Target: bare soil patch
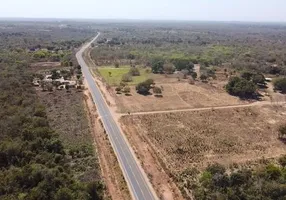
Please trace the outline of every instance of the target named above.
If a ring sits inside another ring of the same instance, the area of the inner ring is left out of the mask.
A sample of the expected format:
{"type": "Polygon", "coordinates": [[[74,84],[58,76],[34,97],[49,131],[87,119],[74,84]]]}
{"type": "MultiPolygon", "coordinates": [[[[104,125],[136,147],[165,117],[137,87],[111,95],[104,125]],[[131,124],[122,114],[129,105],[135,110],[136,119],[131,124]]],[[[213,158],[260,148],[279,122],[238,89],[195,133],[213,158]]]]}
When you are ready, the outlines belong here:
{"type": "Polygon", "coordinates": [[[145,96],[141,95],[136,92],[135,87],[131,87],[131,96],[127,96],[123,94],[115,95],[116,104],[117,104],[119,112],[138,112],[149,111],[170,110],[183,109],[194,108],[207,107],[218,106],[235,105],[247,103],[247,102],[239,100],[239,98],[231,96],[225,92],[222,88],[216,87],[216,86],[204,83],[196,82],[196,85],[191,85],[185,82],[173,82],[175,83],[159,84],[156,85],[163,88],[163,97],[161,98],[156,97],[153,95],[149,95],[145,96]]]}
{"type": "Polygon", "coordinates": [[[32,63],[30,66],[30,68],[32,71],[47,70],[55,69],[61,67],[61,63],[59,62],[39,62],[35,63],[32,63]]]}
{"type": "MultiPolygon", "coordinates": [[[[268,105],[253,107],[198,111],[174,113],[141,115],[135,116],[125,116],[121,118],[121,122],[132,145],[137,149],[141,149],[139,156],[142,161],[146,161],[144,165],[149,166],[148,160],[144,157],[151,154],[159,160],[160,166],[172,177],[174,177],[180,189],[184,188],[182,186],[186,180],[181,176],[183,172],[191,168],[202,169],[209,164],[217,162],[229,167],[235,163],[240,164],[248,164],[264,158],[271,158],[279,156],[286,153],[286,145],[278,139],[278,127],[285,122],[286,116],[286,106],[268,105]],[[144,149],[148,149],[149,153],[144,153],[144,149]]],[[[146,167],[147,171],[149,167],[146,167]]]]}

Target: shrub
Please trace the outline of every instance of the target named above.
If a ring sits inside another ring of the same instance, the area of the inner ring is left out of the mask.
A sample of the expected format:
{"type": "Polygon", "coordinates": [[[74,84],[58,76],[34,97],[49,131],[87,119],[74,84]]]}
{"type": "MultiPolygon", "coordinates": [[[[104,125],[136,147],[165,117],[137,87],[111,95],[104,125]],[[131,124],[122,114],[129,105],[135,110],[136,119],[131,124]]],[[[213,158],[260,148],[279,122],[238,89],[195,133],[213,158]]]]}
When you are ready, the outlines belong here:
{"type": "Polygon", "coordinates": [[[206,81],[208,77],[206,74],[202,74],[200,77],[200,78],[202,81],[206,81]]]}
{"type": "Polygon", "coordinates": [[[212,175],[217,174],[224,174],[225,172],[225,167],[217,163],[214,164],[210,165],[209,165],[206,170],[207,171],[211,173],[212,175]]]}
{"type": "Polygon", "coordinates": [[[281,175],[281,170],[279,169],[280,168],[272,164],[268,165],[266,168],[266,172],[267,176],[269,179],[274,180],[278,179],[281,175]]]}
{"type": "Polygon", "coordinates": [[[130,87],[126,86],[123,88],[123,92],[126,94],[130,93],[131,90],[130,87]]]}
{"type": "Polygon", "coordinates": [[[157,96],[162,96],[162,91],[160,87],[155,87],[154,86],[153,91],[156,97],[157,96]]]}
{"type": "Polygon", "coordinates": [[[122,81],[125,82],[132,82],[132,77],[128,72],[126,75],[125,73],[122,77],[122,81]]]}
{"type": "Polygon", "coordinates": [[[279,137],[281,138],[285,137],[286,133],[286,125],[282,125],[281,127],[280,125],[279,132],[279,137]]]}
{"type": "Polygon", "coordinates": [[[286,165],[286,155],[282,156],[280,159],[279,157],[279,162],[282,167],[285,167],[286,165]]]}
{"type": "Polygon", "coordinates": [[[197,73],[196,72],[192,72],[191,75],[194,80],[197,78],[197,73]]]}
{"type": "Polygon", "coordinates": [[[121,86],[117,87],[116,86],[115,90],[117,93],[118,94],[121,92],[122,88],[121,86]]]}
{"type": "Polygon", "coordinates": [[[165,63],[163,66],[163,69],[166,74],[172,74],[174,72],[175,68],[173,64],[169,63],[165,63]]]}
{"type": "Polygon", "coordinates": [[[274,83],[274,89],[283,92],[281,93],[286,93],[286,78],[279,78],[275,80],[274,83]]]}
{"type": "Polygon", "coordinates": [[[139,69],[135,67],[131,67],[129,71],[129,74],[132,76],[140,76],[140,73],[139,69]]]}
{"type": "Polygon", "coordinates": [[[119,62],[115,62],[114,64],[115,68],[119,68],[119,62]]]}

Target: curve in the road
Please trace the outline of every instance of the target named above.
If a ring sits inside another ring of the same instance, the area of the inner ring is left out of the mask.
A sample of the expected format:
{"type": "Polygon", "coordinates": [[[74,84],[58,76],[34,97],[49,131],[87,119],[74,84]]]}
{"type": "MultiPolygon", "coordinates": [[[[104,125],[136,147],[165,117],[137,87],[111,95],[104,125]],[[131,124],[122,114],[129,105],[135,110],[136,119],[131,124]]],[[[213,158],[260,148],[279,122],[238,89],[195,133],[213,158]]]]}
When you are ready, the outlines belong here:
{"type": "Polygon", "coordinates": [[[156,200],[158,199],[150,183],[149,183],[146,175],[137,161],[134,154],[130,148],[120,129],[117,124],[113,118],[107,105],[98,87],[94,81],[89,69],[82,56],[83,52],[99,37],[100,33],[90,42],[86,44],[77,52],[76,57],[80,66],[82,67],[82,71],[87,83],[94,102],[96,105],[104,126],[109,137],[111,143],[119,162],[133,198],[137,200],[156,200]]]}

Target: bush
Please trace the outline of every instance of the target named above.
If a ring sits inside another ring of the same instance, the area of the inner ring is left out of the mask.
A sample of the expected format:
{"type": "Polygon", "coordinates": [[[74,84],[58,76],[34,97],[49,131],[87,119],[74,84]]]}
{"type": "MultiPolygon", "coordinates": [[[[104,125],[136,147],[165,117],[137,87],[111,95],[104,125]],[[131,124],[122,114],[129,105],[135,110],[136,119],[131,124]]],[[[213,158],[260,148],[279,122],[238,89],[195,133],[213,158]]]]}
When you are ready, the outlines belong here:
{"type": "Polygon", "coordinates": [[[132,76],[140,76],[140,73],[139,69],[135,67],[131,67],[129,71],[129,74],[132,76]]]}
{"type": "Polygon", "coordinates": [[[252,79],[253,83],[260,85],[266,85],[266,80],[263,74],[256,74],[252,76],[252,79]]]}
{"type": "Polygon", "coordinates": [[[286,133],[286,125],[282,125],[281,127],[280,125],[279,132],[279,137],[281,138],[285,137],[286,133]]]}
{"type": "Polygon", "coordinates": [[[155,73],[161,73],[163,72],[163,68],[164,62],[163,60],[159,58],[156,58],[151,61],[152,72],[155,73]]]}
{"type": "Polygon", "coordinates": [[[123,88],[123,92],[126,94],[130,93],[131,90],[130,87],[126,86],[123,88]]]}
{"type": "Polygon", "coordinates": [[[132,82],[132,77],[128,72],[126,75],[125,73],[122,77],[122,81],[125,82],[132,82]]]}
{"type": "Polygon", "coordinates": [[[152,79],[147,79],[146,81],[139,83],[136,87],[137,94],[138,93],[144,95],[148,95],[149,93],[150,88],[151,90],[151,85],[155,84],[154,83],[154,80],[152,79]]]}
{"type": "Polygon", "coordinates": [[[153,91],[156,97],[157,96],[162,96],[162,91],[160,87],[155,87],[154,86],[153,91]]]}
{"type": "Polygon", "coordinates": [[[274,89],[283,92],[281,93],[286,93],[286,78],[279,78],[275,80],[274,83],[274,89]]]}
{"type": "Polygon", "coordinates": [[[115,68],[119,68],[119,62],[115,62],[114,64],[115,68]]]}
{"type": "Polygon", "coordinates": [[[197,78],[197,73],[196,72],[192,72],[191,75],[194,80],[197,78]]]}
{"type": "Polygon", "coordinates": [[[206,81],[208,77],[206,74],[202,74],[200,77],[200,78],[202,81],[206,81]]]}
{"type": "Polygon", "coordinates": [[[229,94],[245,98],[247,97],[251,97],[255,94],[256,90],[256,88],[255,84],[251,81],[247,81],[246,79],[237,77],[231,77],[227,85],[226,86],[226,90],[229,94]]]}
{"type": "Polygon", "coordinates": [[[206,170],[207,171],[211,173],[212,175],[219,174],[224,174],[225,172],[225,167],[217,163],[214,164],[210,165],[209,165],[206,170]]]}
{"type": "Polygon", "coordinates": [[[163,66],[163,69],[166,74],[172,74],[174,72],[175,68],[173,64],[169,63],[165,63],[163,66]]]}
{"type": "Polygon", "coordinates": [[[117,93],[118,94],[121,92],[122,88],[121,86],[117,87],[116,86],[115,90],[117,93]]]}
{"type": "Polygon", "coordinates": [[[279,162],[282,167],[285,167],[286,165],[286,155],[282,156],[280,159],[279,157],[279,162]]]}

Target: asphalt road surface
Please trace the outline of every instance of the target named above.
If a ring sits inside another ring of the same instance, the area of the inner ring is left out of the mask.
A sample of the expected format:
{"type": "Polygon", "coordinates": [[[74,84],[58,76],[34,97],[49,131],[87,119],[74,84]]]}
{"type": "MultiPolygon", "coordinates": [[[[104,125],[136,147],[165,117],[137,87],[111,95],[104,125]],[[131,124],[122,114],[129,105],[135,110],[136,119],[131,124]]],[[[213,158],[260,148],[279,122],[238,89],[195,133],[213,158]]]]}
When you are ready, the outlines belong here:
{"type": "Polygon", "coordinates": [[[134,155],[131,151],[128,144],[120,130],[117,124],[114,120],[107,105],[104,100],[104,99],[89,70],[89,69],[82,56],[83,52],[99,37],[100,33],[90,42],[86,44],[77,52],[76,57],[78,61],[79,65],[81,65],[83,74],[87,82],[94,102],[101,117],[104,126],[109,137],[111,143],[116,155],[128,185],[130,192],[134,199],[139,200],[156,200],[158,199],[152,187],[148,181],[144,172],[140,167],[134,155]]]}

